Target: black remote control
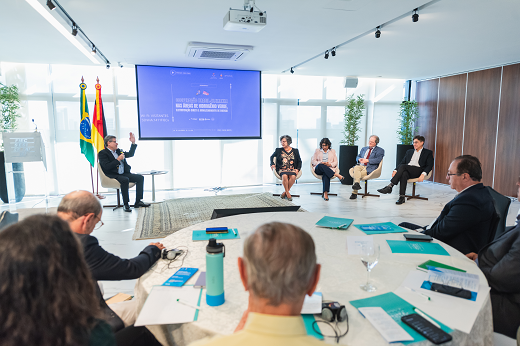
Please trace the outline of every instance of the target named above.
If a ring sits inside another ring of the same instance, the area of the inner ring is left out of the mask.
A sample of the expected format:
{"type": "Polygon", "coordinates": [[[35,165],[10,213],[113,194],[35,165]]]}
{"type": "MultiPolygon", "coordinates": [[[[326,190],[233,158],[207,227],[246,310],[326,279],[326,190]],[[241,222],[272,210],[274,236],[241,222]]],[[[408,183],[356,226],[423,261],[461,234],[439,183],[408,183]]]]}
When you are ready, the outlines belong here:
{"type": "Polygon", "coordinates": [[[427,339],[435,344],[441,344],[452,340],[452,336],[441,329],[437,327],[427,320],[418,314],[413,313],[402,317],[401,320],[406,324],[412,328],[423,336],[427,339]]]}

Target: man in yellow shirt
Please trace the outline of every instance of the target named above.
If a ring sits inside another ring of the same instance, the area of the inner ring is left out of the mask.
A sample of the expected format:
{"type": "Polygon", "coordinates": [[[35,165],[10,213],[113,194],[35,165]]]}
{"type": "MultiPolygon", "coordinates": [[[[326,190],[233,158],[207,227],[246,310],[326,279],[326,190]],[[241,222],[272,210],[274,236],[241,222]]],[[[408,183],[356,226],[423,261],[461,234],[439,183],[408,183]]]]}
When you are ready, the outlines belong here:
{"type": "Polygon", "coordinates": [[[311,236],[300,228],[290,224],[272,222],[261,226],[250,236],[244,242],[244,257],[238,259],[238,267],[243,285],[249,293],[248,307],[237,327],[234,334],[203,339],[191,344],[191,346],[248,345],[248,346],[263,345],[275,346],[282,345],[324,345],[318,339],[307,335],[303,320],[300,314],[306,293],[309,297],[315,290],[319,279],[321,266],[316,263],[315,246],[311,236]]]}

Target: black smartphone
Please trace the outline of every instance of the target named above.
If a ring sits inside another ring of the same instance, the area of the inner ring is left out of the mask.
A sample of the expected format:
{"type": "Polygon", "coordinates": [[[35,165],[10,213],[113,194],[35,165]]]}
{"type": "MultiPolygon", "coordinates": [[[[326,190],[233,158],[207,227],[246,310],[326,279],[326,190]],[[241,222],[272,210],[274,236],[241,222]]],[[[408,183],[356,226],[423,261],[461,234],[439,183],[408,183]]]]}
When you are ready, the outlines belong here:
{"type": "Polygon", "coordinates": [[[436,326],[418,314],[414,313],[401,317],[402,322],[406,324],[430,341],[435,344],[441,344],[452,340],[452,336],[436,326]]]}
{"type": "Polygon", "coordinates": [[[430,290],[462,298],[467,299],[471,299],[471,291],[463,289],[436,283],[432,283],[431,289],[430,290]]]}
{"type": "Polygon", "coordinates": [[[407,234],[403,234],[403,235],[407,241],[415,241],[430,242],[434,239],[432,237],[428,235],[421,234],[405,233],[407,234]]]}

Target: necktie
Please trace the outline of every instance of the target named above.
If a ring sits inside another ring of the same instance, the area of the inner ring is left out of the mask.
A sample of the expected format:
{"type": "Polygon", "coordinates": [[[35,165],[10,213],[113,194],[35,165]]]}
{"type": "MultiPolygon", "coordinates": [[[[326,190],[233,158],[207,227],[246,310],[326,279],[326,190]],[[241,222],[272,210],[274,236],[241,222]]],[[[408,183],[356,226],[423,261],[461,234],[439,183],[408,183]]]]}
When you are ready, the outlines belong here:
{"type": "MultiPolygon", "coordinates": [[[[372,148],[370,148],[366,157],[367,161],[368,160],[371,154],[372,148]]],[[[363,164],[366,166],[367,166],[367,163],[363,164]]]]}

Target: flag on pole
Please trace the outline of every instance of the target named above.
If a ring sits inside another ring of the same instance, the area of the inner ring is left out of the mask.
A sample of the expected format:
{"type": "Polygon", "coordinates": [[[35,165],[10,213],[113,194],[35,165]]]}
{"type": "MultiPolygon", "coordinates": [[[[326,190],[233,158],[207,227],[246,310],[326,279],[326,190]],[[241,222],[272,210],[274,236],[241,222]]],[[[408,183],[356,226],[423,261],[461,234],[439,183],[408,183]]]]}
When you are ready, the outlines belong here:
{"type": "Polygon", "coordinates": [[[91,124],[89,115],[88,106],[85,93],[86,86],[83,82],[83,76],[82,78],[82,82],[80,85],[80,114],[81,118],[80,125],[80,143],[81,153],[85,155],[86,158],[93,168],[95,162],[95,158],[94,149],[92,144],[91,131],[91,124]]]}
{"type": "Polygon", "coordinates": [[[97,153],[105,148],[104,143],[104,138],[107,134],[106,122],[105,121],[101,95],[101,86],[99,83],[99,78],[97,78],[97,84],[95,85],[96,91],[95,107],[94,109],[92,127],[92,143],[96,149],[97,153]]]}

